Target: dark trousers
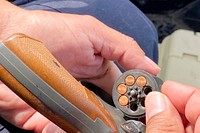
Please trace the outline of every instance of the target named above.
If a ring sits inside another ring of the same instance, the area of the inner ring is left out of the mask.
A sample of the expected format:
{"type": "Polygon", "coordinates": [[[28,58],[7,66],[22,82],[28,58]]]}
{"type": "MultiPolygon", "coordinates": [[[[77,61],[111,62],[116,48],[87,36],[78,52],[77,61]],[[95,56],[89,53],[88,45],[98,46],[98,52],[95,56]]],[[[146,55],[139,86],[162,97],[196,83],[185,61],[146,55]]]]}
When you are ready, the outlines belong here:
{"type": "Polygon", "coordinates": [[[85,14],[94,16],[102,22],[111,27],[135,39],[146,54],[146,55],[152,59],[156,62],[157,62],[158,58],[158,39],[157,32],[154,26],[150,20],[134,5],[128,0],[15,0],[13,3],[27,9],[34,10],[36,9],[53,11],[58,12],[64,13],[85,14]]]}

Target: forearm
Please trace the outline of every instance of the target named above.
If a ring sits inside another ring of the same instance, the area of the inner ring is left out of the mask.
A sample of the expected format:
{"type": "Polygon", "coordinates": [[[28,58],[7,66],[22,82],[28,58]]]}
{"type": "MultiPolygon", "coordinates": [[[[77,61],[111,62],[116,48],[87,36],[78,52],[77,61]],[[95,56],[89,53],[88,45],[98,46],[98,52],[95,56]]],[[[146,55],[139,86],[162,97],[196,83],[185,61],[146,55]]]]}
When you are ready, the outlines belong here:
{"type": "Polygon", "coordinates": [[[22,20],[26,20],[25,15],[26,10],[20,8],[10,3],[5,0],[0,0],[0,40],[6,39],[6,38],[12,34],[13,34],[12,31],[21,31],[19,30],[23,25],[23,23],[20,23],[24,21],[22,20]]]}

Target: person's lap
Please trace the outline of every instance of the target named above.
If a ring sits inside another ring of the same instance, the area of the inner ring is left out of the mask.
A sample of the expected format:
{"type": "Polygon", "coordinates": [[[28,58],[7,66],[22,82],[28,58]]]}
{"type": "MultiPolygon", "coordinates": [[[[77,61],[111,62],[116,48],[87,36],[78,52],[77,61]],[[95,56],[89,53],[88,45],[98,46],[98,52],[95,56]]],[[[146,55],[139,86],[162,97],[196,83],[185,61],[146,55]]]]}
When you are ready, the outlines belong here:
{"type": "Polygon", "coordinates": [[[64,13],[83,14],[91,15],[95,17],[107,25],[125,34],[130,36],[136,40],[140,46],[145,52],[147,56],[154,60],[156,63],[158,59],[158,50],[157,46],[158,42],[157,32],[154,26],[150,20],[134,5],[128,0],[114,0],[116,1],[110,0],[37,0],[30,2],[25,2],[30,0],[15,0],[15,2],[14,3],[24,8],[32,10],[38,9],[42,10],[46,10],[64,13]]]}
{"type": "MultiPolygon", "coordinates": [[[[157,62],[158,58],[158,39],[156,30],[154,26],[148,18],[135,6],[129,1],[127,0],[114,0],[116,1],[110,0],[34,0],[30,2],[30,0],[14,0],[13,3],[24,8],[31,10],[45,10],[64,13],[71,13],[76,14],[91,15],[93,16],[110,27],[115,29],[135,39],[143,50],[144,50],[145,54],[156,62],[157,62]]],[[[0,129],[0,133],[9,133],[6,129],[1,126],[3,120],[1,118],[0,120],[0,127],[2,130],[0,129]]],[[[15,131],[18,132],[20,131],[15,131]]]]}

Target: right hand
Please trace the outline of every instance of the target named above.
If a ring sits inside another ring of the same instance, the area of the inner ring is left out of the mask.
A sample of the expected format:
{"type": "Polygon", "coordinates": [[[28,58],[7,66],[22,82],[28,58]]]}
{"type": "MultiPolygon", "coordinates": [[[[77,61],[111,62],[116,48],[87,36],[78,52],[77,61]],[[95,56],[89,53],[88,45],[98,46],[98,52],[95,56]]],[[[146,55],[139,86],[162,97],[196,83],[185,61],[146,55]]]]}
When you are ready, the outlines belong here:
{"type": "Polygon", "coordinates": [[[146,118],[147,124],[146,133],[200,133],[200,90],[196,88],[178,83],[169,81],[167,81],[163,84],[162,89],[162,93],[156,92],[151,92],[147,97],[145,102],[146,108],[146,118]]]}

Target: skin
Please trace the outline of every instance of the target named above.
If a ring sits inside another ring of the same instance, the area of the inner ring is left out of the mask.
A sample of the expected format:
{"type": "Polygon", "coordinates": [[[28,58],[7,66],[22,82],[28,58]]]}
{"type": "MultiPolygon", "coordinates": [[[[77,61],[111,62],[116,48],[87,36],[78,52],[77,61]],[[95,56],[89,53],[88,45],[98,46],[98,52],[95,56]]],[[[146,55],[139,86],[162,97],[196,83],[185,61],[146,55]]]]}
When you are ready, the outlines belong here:
{"type": "Polygon", "coordinates": [[[49,50],[59,61],[75,78],[88,80],[96,84],[100,87],[105,89],[106,91],[110,92],[110,88],[117,76],[121,73],[112,61],[116,61],[126,70],[133,69],[142,69],[147,71],[155,75],[160,71],[156,64],[146,57],[145,54],[138,45],[134,39],[129,37],[110,28],[91,16],[65,14],[43,11],[30,11],[19,8],[8,3],[4,1],[0,2],[1,11],[0,15],[4,18],[1,22],[0,37],[1,40],[3,40],[15,33],[23,33],[36,39],[41,41],[49,50]],[[105,79],[109,79],[109,82],[110,83],[106,83],[108,80],[105,79]],[[4,6],[7,9],[2,9],[4,6]]]}
{"type": "MultiPolygon", "coordinates": [[[[0,38],[2,41],[14,33],[23,33],[41,41],[69,72],[77,79],[83,79],[91,82],[110,93],[114,81],[121,73],[112,61],[117,61],[125,70],[134,69],[142,69],[155,75],[159,72],[159,68],[149,59],[145,55],[138,45],[133,39],[114,30],[108,27],[91,16],[85,16],[55,13],[43,11],[29,11],[16,7],[5,1],[0,1],[0,14],[1,18],[0,25],[0,38]]],[[[163,84],[161,93],[153,92],[148,95],[145,102],[147,114],[147,133],[153,133],[157,132],[162,133],[185,133],[200,132],[200,122],[199,118],[200,106],[194,106],[196,105],[200,105],[200,91],[196,88],[173,82],[168,81],[163,84]]],[[[12,92],[2,82],[0,85],[0,115],[13,124],[23,129],[32,130],[37,133],[61,133],[65,132],[55,125],[33,109],[12,92]]]]}
{"type": "MultiPolygon", "coordinates": [[[[133,38],[131,38],[108,27],[93,17],[77,15],[56,13],[45,11],[36,11],[38,10],[31,11],[25,10],[15,6],[5,1],[0,1],[0,14],[1,18],[0,23],[0,39],[4,40],[15,33],[23,33],[36,39],[41,41],[66,69],[78,80],[85,80],[93,83],[99,87],[110,93],[113,84],[115,80],[121,73],[113,62],[116,61],[126,70],[133,69],[143,69],[155,75],[160,71],[159,67],[152,61],[146,57],[144,53],[133,38]]],[[[2,83],[0,85],[0,115],[13,124],[23,129],[32,130],[37,133],[60,133],[64,132],[25,103],[2,83]]]]}
{"type": "Polygon", "coordinates": [[[146,107],[147,113],[146,117],[147,121],[147,133],[153,133],[157,132],[162,133],[199,133],[200,131],[200,109],[199,104],[200,106],[200,90],[197,88],[190,86],[170,81],[167,81],[163,84],[162,88],[161,93],[155,92],[150,93],[147,97],[146,102],[146,107]]]}

